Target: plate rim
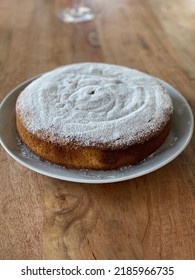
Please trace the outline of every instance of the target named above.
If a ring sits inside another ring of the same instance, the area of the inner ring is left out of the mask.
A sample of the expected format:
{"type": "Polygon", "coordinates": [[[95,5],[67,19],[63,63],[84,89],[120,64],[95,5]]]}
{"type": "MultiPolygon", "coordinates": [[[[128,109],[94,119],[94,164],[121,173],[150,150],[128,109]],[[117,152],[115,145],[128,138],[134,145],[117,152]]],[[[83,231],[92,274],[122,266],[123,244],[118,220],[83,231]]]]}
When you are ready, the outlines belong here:
{"type": "MultiPolygon", "coordinates": [[[[140,172],[136,172],[135,174],[128,175],[116,178],[107,178],[99,179],[101,178],[95,179],[91,179],[90,177],[84,178],[74,178],[61,175],[53,174],[30,165],[22,160],[13,153],[10,150],[2,140],[1,134],[0,137],[0,142],[2,146],[9,155],[15,160],[22,165],[31,170],[38,173],[49,177],[58,179],[71,182],[90,184],[99,184],[112,183],[124,181],[136,178],[150,173],[159,169],[175,159],[185,149],[189,143],[192,137],[194,129],[194,118],[192,110],[185,97],[172,86],[166,82],[158,78],[148,75],[158,80],[163,84],[169,89],[173,91],[182,101],[184,103],[189,114],[191,124],[190,125],[188,135],[184,143],[178,150],[165,160],[154,165],[149,168],[147,168],[140,172]]],[[[6,101],[13,95],[16,94],[18,90],[24,86],[26,86],[34,80],[40,77],[43,73],[32,77],[22,82],[12,89],[3,99],[0,105],[0,113],[6,101]]],[[[67,168],[66,171],[70,171],[67,168]]],[[[116,172],[120,172],[118,169],[116,172]]],[[[58,168],[63,168],[62,166],[58,168]]]]}

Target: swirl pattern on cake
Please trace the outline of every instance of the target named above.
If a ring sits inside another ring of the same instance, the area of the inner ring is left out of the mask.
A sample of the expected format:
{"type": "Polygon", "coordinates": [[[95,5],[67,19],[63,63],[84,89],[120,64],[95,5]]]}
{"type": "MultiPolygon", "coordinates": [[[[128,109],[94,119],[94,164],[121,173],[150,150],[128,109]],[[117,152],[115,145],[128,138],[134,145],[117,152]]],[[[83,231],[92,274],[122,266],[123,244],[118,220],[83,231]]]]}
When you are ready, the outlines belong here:
{"type": "Polygon", "coordinates": [[[23,115],[22,120],[24,126],[30,133],[37,134],[43,140],[54,141],[59,144],[64,141],[68,143],[73,141],[78,142],[83,146],[104,146],[113,148],[121,146],[126,146],[144,142],[150,137],[153,131],[161,131],[172,114],[172,101],[165,89],[158,80],[146,74],[125,67],[100,63],[81,63],[61,67],[45,74],[30,84],[20,95],[17,101],[16,110],[19,117],[23,115]]]}

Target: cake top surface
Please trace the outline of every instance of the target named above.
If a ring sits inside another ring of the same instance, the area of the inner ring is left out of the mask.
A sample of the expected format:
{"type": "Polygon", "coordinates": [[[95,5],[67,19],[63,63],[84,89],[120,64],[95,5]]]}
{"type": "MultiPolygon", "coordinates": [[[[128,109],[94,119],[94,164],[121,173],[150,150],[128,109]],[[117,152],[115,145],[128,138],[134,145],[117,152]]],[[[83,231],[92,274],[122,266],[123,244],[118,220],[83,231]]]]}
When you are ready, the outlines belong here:
{"type": "Polygon", "coordinates": [[[100,63],[80,63],[60,67],[43,75],[28,85],[18,97],[16,105],[16,111],[25,128],[31,133],[35,133],[42,139],[55,142],[61,144],[65,141],[67,143],[74,141],[81,143],[84,146],[104,145],[112,147],[130,145],[138,142],[142,142],[154,132],[162,129],[169,119],[173,109],[172,102],[166,90],[158,80],[144,73],[125,67],[100,63]]]}

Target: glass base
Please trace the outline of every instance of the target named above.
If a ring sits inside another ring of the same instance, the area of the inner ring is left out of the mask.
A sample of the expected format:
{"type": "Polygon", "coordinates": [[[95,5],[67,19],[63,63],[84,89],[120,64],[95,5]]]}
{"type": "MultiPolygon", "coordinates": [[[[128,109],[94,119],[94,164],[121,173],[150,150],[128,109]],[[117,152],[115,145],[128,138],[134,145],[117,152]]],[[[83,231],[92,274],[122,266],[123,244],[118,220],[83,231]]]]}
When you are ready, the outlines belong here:
{"type": "Polygon", "coordinates": [[[93,12],[92,12],[90,8],[86,7],[79,7],[78,9],[68,8],[63,10],[59,12],[58,17],[63,21],[69,23],[73,23],[84,22],[88,21],[93,20],[95,16],[93,12]]]}

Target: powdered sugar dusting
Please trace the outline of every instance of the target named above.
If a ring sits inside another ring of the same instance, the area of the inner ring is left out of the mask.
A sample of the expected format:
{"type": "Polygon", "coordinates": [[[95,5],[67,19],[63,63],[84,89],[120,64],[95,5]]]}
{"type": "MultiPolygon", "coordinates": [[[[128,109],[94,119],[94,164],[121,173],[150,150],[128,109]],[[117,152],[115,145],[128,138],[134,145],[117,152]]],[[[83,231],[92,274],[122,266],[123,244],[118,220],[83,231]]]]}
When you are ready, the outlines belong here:
{"type": "Polygon", "coordinates": [[[22,142],[19,136],[17,136],[16,139],[18,149],[18,153],[22,158],[33,159],[40,160],[40,158],[36,155],[24,144],[22,142]]]}
{"type": "Polygon", "coordinates": [[[137,139],[141,142],[154,130],[161,129],[169,118],[172,111],[172,102],[164,87],[155,79],[147,75],[135,70],[120,66],[98,63],[82,63],[61,67],[45,74],[41,77],[30,84],[20,95],[16,104],[16,111],[22,120],[25,127],[29,132],[39,134],[44,139],[61,143],[64,141],[68,142],[73,140],[81,142],[85,146],[89,146],[105,144],[114,148],[115,146],[127,144],[133,144],[137,139]]]}

